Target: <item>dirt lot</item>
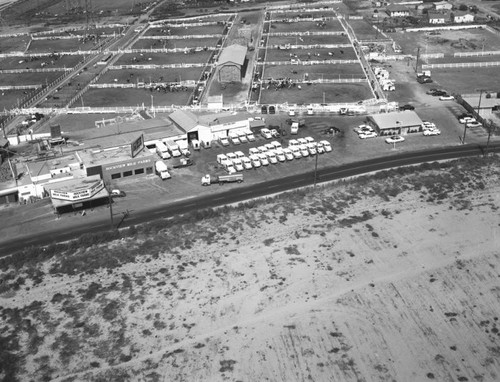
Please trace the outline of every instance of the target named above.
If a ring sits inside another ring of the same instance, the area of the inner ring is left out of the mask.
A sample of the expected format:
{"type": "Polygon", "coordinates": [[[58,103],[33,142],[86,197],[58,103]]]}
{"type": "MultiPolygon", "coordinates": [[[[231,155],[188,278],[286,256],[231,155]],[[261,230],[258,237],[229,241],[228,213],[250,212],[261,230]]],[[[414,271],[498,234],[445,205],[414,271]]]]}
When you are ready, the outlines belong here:
{"type": "Polygon", "coordinates": [[[83,60],[83,56],[77,55],[65,55],[58,57],[45,57],[41,58],[35,57],[31,58],[31,60],[24,57],[12,57],[4,58],[0,60],[0,69],[29,69],[52,68],[50,67],[59,68],[69,68],[73,67],[78,63],[83,60]],[[44,64],[42,67],[42,62],[44,64]]]}
{"type": "Polygon", "coordinates": [[[114,65],[165,65],[179,63],[207,63],[213,53],[212,51],[203,51],[201,52],[195,52],[186,54],[184,53],[147,53],[123,54],[114,65]]]}
{"type": "Polygon", "coordinates": [[[26,49],[27,45],[30,40],[30,36],[24,35],[26,36],[12,37],[6,37],[0,38],[0,53],[18,52],[22,52],[26,49]]]}
{"type": "Polygon", "coordinates": [[[140,39],[133,45],[132,49],[141,49],[162,48],[175,49],[173,48],[182,49],[186,48],[207,47],[212,47],[216,45],[220,38],[207,38],[209,37],[201,39],[186,39],[164,40],[160,40],[140,39]]]}
{"type": "Polygon", "coordinates": [[[328,79],[340,79],[365,78],[364,73],[360,64],[321,64],[317,65],[265,65],[263,79],[272,78],[283,78],[288,77],[294,79],[303,79],[305,74],[307,73],[310,79],[317,79],[321,78],[328,79]]]}
{"type": "Polygon", "coordinates": [[[270,62],[275,61],[289,61],[292,55],[296,54],[300,60],[353,60],[357,58],[353,48],[332,48],[328,49],[285,49],[287,50],[279,49],[267,49],[266,54],[266,61],[270,62]],[[332,55],[328,54],[332,52],[332,55]]]}
{"type": "Polygon", "coordinates": [[[475,93],[477,89],[483,89],[495,91],[500,88],[500,79],[498,75],[500,67],[496,66],[497,67],[481,68],[454,68],[432,69],[432,77],[441,84],[445,85],[448,90],[453,93],[466,94],[475,93]],[[460,77],[460,81],[456,80],[460,77]]]}
{"type": "Polygon", "coordinates": [[[104,89],[91,89],[86,92],[83,98],[85,106],[92,107],[134,106],[143,106],[150,107],[151,103],[151,94],[154,98],[154,105],[161,106],[182,105],[186,105],[191,94],[192,90],[173,92],[154,92],[144,89],[121,89],[108,88],[104,89]]]}
{"type": "Polygon", "coordinates": [[[127,380],[160,380],[345,381],[497,381],[499,374],[499,307],[498,268],[500,188],[498,158],[491,167],[478,160],[451,165],[423,166],[419,171],[401,170],[342,184],[317,188],[315,192],[297,191],[266,202],[251,202],[237,209],[194,215],[186,220],[129,229],[120,240],[101,243],[82,240],[62,253],[52,247],[43,256],[49,260],[31,263],[21,269],[3,268],[0,300],[4,345],[0,350],[3,359],[10,359],[3,369],[22,380],[36,379],[76,381],[127,380]]]}
{"type": "Polygon", "coordinates": [[[343,27],[338,20],[334,19],[334,20],[311,22],[313,21],[293,22],[289,23],[281,22],[272,22],[271,25],[270,33],[279,33],[296,32],[300,33],[309,32],[313,33],[318,32],[322,32],[343,31],[343,27]]]}
{"type": "Polygon", "coordinates": [[[57,71],[55,72],[31,73],[24,73],[20,74],[14,73],[2,73],[0,77],[0,85],[4,86],[25,85],[43,85],[51,82],[60,76],[64,75],[64,71],[57,71]]]}
{"type": "Polygon", "coordinates": [[[0,90],[0,111],[5,109],[9,110],[13,107],[17,107],[17,100],[20,100],[25,97],[29,94],[35,90],[31,90],[0,90]]]}
{"type": "Polygon", "coordinates": [[[207,25],[205,26],[179,27],[166,27],[164,26],[160,27],[150,28],[146,31],[145,36],[176,36],[199,35],[222,35],[224,27],[223,25],[207,25]]]}
{"type": "Polygon", "coordinates": [[[61,52],[70,51],[87,50],[91,50],[95,44],[95,41],[80,42],[78,38],[72,39],[61,39],[53,40],[47,39],[37,40],[33,40],[27,52],[27,53],[46,52],[61,52]]]}
{"type": "Polygon", "coordinates": [[[304,45],[327,44],[351,44],[347,36],[336,35],[334,36],[308,36],[286,37],[270,37],[268,41],[268,46],[279,45],[284,45],[288,44],[295,45],[304,45]]]}
{"type": "Polygon", "coordinates": [[[177,68],[161,69],[157,70],[153,69],[135,69],[113,70],[108,71],[99,79],[98,83],[126,83],[128,82],[135,83],[139,81],[149,82],[149,80],[163,82],[161,81],[169,82],[173,82],[189,80],[198,80],[204,68],[200,67],[193,67],[191,68],[177,68]]]}
{"type": "MultiPolygon", "coordinates": [[[[349,24],[355,32],[356,36],[359,40],[372,40],[376,38],[377,33],[375,28],[370,24],[363,20],[355,20],[349,19],[349,24]]],[[[379,35],[379,38],[383,38],[383,36],[379,35]]]]}

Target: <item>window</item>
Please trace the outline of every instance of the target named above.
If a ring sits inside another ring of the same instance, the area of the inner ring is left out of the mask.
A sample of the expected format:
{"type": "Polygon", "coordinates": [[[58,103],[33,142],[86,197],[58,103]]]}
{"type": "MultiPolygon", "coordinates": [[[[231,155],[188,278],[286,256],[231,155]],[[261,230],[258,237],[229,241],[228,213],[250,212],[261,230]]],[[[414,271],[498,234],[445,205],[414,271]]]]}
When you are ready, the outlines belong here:
{"type": "Polygon", "coordinates": [[[126,171],[123,173],[123,177],[128,177],[133,175],[133,172],[131,171],[126,171]]]}
{"type": "Polygon", "coordinates": [[[111,179],[117,179],[121,178],[121,173],[114,173],[116,174],[111,174],[111,179]]]}
{"type": "Polygon", "coordinates": [[[151,167],[147,167],[146,169],[146,173],[148,174],[152,174],[153,172],[153,168],[151,167]]]}
{"type": "Polygon", "coordinates": [[[144,168],[140,168],[142,169],[136,169],[134,173],[136,174],[134,175],[144,174],[144,168]]]}

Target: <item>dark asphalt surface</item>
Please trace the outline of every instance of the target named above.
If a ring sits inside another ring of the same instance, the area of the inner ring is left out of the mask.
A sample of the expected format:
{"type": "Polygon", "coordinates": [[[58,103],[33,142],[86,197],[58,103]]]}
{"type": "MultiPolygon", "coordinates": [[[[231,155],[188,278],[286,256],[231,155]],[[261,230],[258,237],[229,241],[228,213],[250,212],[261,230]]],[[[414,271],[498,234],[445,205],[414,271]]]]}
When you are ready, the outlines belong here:
{"type": "MultiPolygon", "coordinates": [[[[167,218],[197,210],[216,207],[264,196],[314,184],[314,173],[310,172],[252,185],[237,193],[232,190],[224,191],[215,195],[203,196],[169,204],[164,206],[139,210],[135,210],[133,216],[128,217],[122,228],[154,220],[167,218]]],[[[485,145],[471,144],[460,146],[450,147],[406,153],[386,158],[378,158],[332,167],[324,168],[317,171],[317,184],[395,167],[472,156],[480,156],[484,154],[485,145]]],[[[104,219],[92,225],[83,224],[63,232],[57,231],[45,231],[42,235],[38,233],[13,240],[5,240],[0,243],[0,255],[5,256],[30,246],[41,246],[73,239],[83,234],[103,232],[110,229],[109,219],[104,219]]],[[[490,143],[489,152],[500,152],[500,142],[490,143]]],[[[211,187],[220,187],[215,185],[211,187]]]]}

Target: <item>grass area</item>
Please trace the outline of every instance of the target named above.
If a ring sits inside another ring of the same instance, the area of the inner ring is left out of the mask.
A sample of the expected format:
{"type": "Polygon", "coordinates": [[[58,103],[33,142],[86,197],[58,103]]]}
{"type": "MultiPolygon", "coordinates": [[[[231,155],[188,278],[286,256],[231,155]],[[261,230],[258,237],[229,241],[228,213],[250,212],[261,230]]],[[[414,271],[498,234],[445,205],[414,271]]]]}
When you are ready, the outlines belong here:
{"type": "Polygon", "coordinates": [[[37,40],[33,40],[27,52],[27,53],[48,52],[61,52],[70,51],[87,50],[91,50],[96,43],[93,41],[83,42],[85,43],[80,42],[78,38],[72,39],[61,39],[55,40],[47,39],[37,40]]]}
{"type": "Polygon", "coordinates": [[[0,61],[0,67],[3,69],[30,69],[49,68],[53,67],[58,68],[69,68],[73,67],[78,63],[83,60],[83,56],[77,55],[64,55],[62,56],[48,57],[40,58],[34,57],[30,59],[25,58],[20,56],[16,57],[9,57],[5,58],[0,61]],[[43,62],[45,65],[41,66],[43,62]]]}
{"type": "Polygon", "coordinates": [[[17,99],[21,100],[29,94],[35,90],[2,90],[0,93],[0,110],[8,109],[7,110],[17,106],[17,99]]]}
{"type": "Polygon", "coordinates": [[[59,71],[57,72],[29,73],[3,73],[0,77],[0,85],[4,86],[25,85],[41,85],[50,84],[54,80],[63,75],[65,72],[59,71]]]}
{"type": "MultiPolygon", "coordinates": [[[[18,52],[22,52],[26,49],[27,45],[30,40],[30,37],[26,35],[27,36],[11,37],[4,37],[0,38],[0,53],[18,52]]],[[[1,62],[0,63],[3,63],[3,59],[1,62]]]]}
{"type": "Polygon", "coordinates": [[[295,45],[305,45],[328,44],[351,44],[347,36],[348,35],[320,36],[307,36],[303,36],[291,37],[270,37],[268,41],[268,46],[270,47],[274,45],[288,45],[286,44],[295,45]]]}
{"type": "Polygon", "coordinates": [[[269,31],[271,33],[277,33],[298,32],[300,33],[309,32],[313,33],[320,32],[343,31],[343,28],[339,21],[335,19],[329,20],[322,23],[321,22],[305,21],[288,23],[282,22],[273,22],[269,31]]]}
{"type": "Polygon", "coordinates": [[[158,40],[140,39],[133,45],[132,49],[142,49],[165,48],[172,49],[176,48],[179,49],[190,48],[203,47],[212,47],[216,45],[220,39],[207,37],[202,39],[184,39],[162,40],[158,40]]]}
{"type": "Polygon", "coordinates": [[[273,65],[265,66],[263,78],[280,78],[303,79],[306,73],[309,75],[309,79],[340,79],[365,78],[364,73],[360,64],[321,64],[319,65],[273,65]]]}
{"type": "Polygon", "coordinates": [[[151,106],[151,94],[154,98],[154,106],[186,105],[191,94],[191,90],[175,92],[150,92],[149,90],[141,89],[116,89],[108,88],[106,89],[91,89],[86,92],[84,96],[84,102],[85,106],[93,107],[134,106],[142,107],[142,105],[151,106]]]}
{"type": "Polygon", "coordinates": [[[167,27],[163,26],[161,27],[149,28],[145,35],[146,36],[176,36],[199,35],[221,35],[224,29],[224,25],[205,25],[207,26],[185,27],[167,27]]]}
{"type": "Polygon", "coordinates": [[[352,60],[357,58],[353,48],[332,48],[328,49],[289,49],[285,50],[281,49],[267,49],[266,56],[266,61],[270,62],[273,61],[289,61],[291,57],[290,55],[296,55],[301,60],[308,60],[306,59],[315,60],[352,60]],[[331,51],[332,55],[328,55],[331,51]],[[311,56],[307,55],[311,53],[311,56]]]}
{"type": "Polygon", "coordinates": [[[200,67],[194,67],[192,68],[171,68],[167,70],[163,69],[135,69],[113,70],[109,70],[99,79],[98,83],[135,83],[139,81],[149,82],[150,77],[152,81],[165,82],[173,82],[191,80],[198,80],[204,68],[200,67]]]}
{"type": "Polygon", "coordinates": [[[185,63],[205,63],[209,61],[213,53],[212,51],[203,51],[201,52],[194,52],[186,54],[181,52],[182,53],[147,53],[123,54],[114,65],[163,65],[185,63]]]}
{"type": "Polygon", "coordinates": [[[500,67],[496,66],[497,67],[481,68],[454,68],[432,69],[432,76],[435,81],[445,87],[449,92],[461,94],[475,93],[475,89],[490,89],[494,90],[500,88],[500,79],[498,74],[500,67]]]}

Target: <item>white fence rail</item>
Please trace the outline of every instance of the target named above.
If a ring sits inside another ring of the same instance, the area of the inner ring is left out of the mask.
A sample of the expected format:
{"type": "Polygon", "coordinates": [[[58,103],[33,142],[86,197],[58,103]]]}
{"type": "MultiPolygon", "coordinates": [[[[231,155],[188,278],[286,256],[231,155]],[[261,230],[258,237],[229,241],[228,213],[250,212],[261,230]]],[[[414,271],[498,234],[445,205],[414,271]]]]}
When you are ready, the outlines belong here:
{"type": "Polygon", "coordinates": [[[108,67],[109,70],[134,69],[140,70],[155,69],[178,68],[204,67],[208,64],[204,63],[177,63],[175,64],[152,65],[113,65],[108,67]]]}
{"type": "Polygon", "coordinates": [[[312,45],[272,45],[268,46],[268,49],[279,49],[283,50],[292,49],[320,49],[324,48],[328,49],[335,48],[350,48],[353,46],[350,44],[316,44],[312,45]]]}
{"type": "Polygon", "coordinates": [[[307,31],[305,32],[277,32],[269,33],[268,36],[271,37],[278,37],[297,36],[329,36],[346,35],[345,31],[331,31],[315,32],[311,32],[307,31]]]}
{"type": "Polygon", "coordinates": [[[265,66],[274,65],[312,65],[335,64],[359,64],[359,60],[314,60],[312,61],[299,61],[295,62],[287,61],[275,61],[261,62],[257,62],[257,65],[267,65],[265,66]]]}
{"type": "Polygon", "coordinates": [[[500,51],[479,51],[475,52],[458,52],[454,53],[454,57],[476,57],[485,56],[500,55],[500,51]]]}
{"type": "Polygon", "coordinates": [[[38,73],[55,72],[66,71],[70,71],[73,69],[71,68],[37,68],[35,69],[6,69],[0,70],[0,73],[6,73],[4,74],[13,73],[38,73]]]}
{"type": "Polygon", "coordinates": [[[194,39],[216,38],[221,38],[221,34],[207,34],[203,35],[185,35],[187,36],[173,35],[160,36],[154,35],[144,35],[140,37],[140,40],[173,40],[194,39]]]}
{"type": "Polygon", "coordinates": [[[0,86],[0,90],[27,90],[38,89],[42,87],[42,85],[38,84],[34,85],[30,85],[4,86],[0,86]]]}
{"type": "Polygon", "coordinates": [[[446,63],[432,64],[428,64],[422,65],[422,69],[427,69],[450,68],[457,68],[480,67],[489,67],[500,66],[500,61],[496,61],[494,62],[481,62],[459,63],[446,63]]]}

